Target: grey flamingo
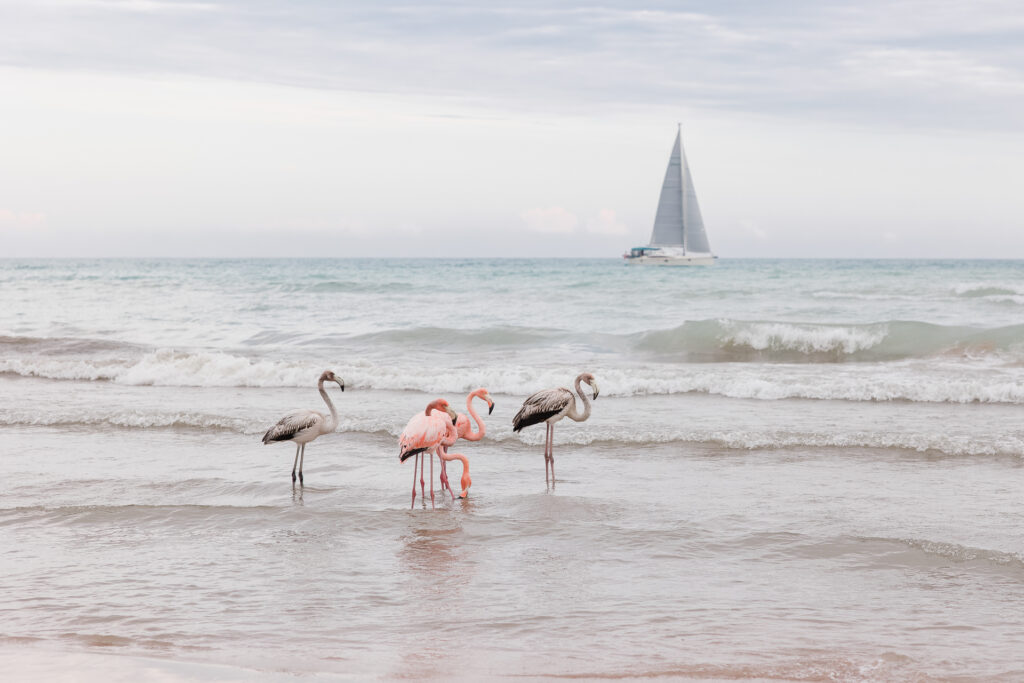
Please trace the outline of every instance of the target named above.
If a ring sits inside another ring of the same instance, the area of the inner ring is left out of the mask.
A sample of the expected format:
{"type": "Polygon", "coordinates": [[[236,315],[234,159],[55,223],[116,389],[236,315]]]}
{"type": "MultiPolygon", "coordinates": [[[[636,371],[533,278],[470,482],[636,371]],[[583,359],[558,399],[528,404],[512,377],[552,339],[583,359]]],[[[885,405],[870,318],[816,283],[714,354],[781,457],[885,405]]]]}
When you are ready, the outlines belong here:
{"type": "Polygon", "coordinates": [[[513,431],[517,432],[528,426],[542,422],[546,422],[545,463],[546,481],[554,482],[553,436],[554,424],[563,418],[568,417],[577,422],[587,421],[591,414],[591,404],[581,387],[581,382],[585,382],[591,387],[594,401],[598,397],[599,389],[593,375],[589,373],[582,373],[575,378],[575,394],[567,388],[553,388],[540,391],[527,398],[513,419],[513,431]],[[578,412],[576,408],[576,393],[583,402],[583,413],[578,412]],[[550,467],[550,480],[547,475],[550,467]]]}
{"type": "Polygon", "coordinates": [[[318,379],[318,389],[330,412],[329,417],[317,411],[301,409],[288,413],[266,432],[262,440],[264,444],[282,441],[291,441],[297,443],[296,454],[292,472],[292,482],[296,481],[296,465],[298,468],[298,481],[303,484],[302,469],[305,445],[321,435],[333,432],[337,427],[338,419],[336,410],[324,387],[325,381],[337,382],[343,393],[345,388],[344,381],[329,370],[325,370],[318,379]]]}

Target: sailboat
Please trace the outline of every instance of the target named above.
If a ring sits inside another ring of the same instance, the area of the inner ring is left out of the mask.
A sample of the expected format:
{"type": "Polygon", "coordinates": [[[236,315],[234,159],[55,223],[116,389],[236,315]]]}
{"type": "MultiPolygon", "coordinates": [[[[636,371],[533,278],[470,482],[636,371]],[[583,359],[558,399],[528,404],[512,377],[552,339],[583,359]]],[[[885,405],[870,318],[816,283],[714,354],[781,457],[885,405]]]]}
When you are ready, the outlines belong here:
{"type": "Polygon", "coordinates": [[[680,125],[670,157],[663,182],[650,242],[647,246],[634,247],[623,255],[626,264],[687,266],[692,265],[713,265],[718,257],[711,252],[688,165],[682,147],[680,125]]]}

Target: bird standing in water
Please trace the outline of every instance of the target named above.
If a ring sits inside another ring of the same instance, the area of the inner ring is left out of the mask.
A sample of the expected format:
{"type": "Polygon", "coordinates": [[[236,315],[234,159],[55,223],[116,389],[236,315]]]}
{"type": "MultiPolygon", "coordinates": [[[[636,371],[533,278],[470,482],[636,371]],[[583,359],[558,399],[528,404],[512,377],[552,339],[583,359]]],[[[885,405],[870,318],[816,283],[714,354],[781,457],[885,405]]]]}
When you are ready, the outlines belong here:
{"type": "MultiPolygon", "coordinates": [[[[421,493],[425,496],[424,485],[424,468],[423,455],[431,459],[431,501],[433,507],[434,502],[433,479],[433,453],[440,455],[442,440],[449,440],[452,444],[458,436],[455,427],[457,415],[445,399],[436,399],[427,405],[425,411],[416,413],[409,421],[399,437],[400,451],[400,463],[414,456],[420,468],[421,493]]],[[[412,504],[415,504],[416,467],[414,463],[414,474],[412,492],[412,504]]]]}
{"type": "Polygon", "coordinates": [[[291,441],[297,443],[296,454],[292,472],[292,482],[296,481],[296,465],[298,469],[298,481],[303,484],[302,466],[304,459],[304,449],[306,444],[320,436],[335,431],[338,421],[336,409],[324,387],[324,383],[328,381],[337,383],[344,393],[344,381],[329,370],[325,370],[318,379],[318,389],[330,412],[329,416],[313,410],[296,410],[286,415],[267,431],[262,440],[263,444],[281,441],[291,441]]]}
{"type": "Polygon", "coordinates": [[[460,483],[461,487],[460,497],[466,497],[472,482],[469,476],[469,465],[468,460],[463,454],[449,453],[448,449],[459,439],[464,439],[468,441],[479,441],[486,435],[486,426],[473,407],[472,402],[474,398],[480,398],[488,404],[488,415],[493,412],[494,402],[485,388],[479,388],[468,395],[466,400],[467,410],[472,419],[476,421],[478,429],[474,433],[470,417],[459,413],[455,425],[457,434],[453,440],[443,439],[442,444],[443,448],[440,454],[441,460],[441,474],[442,488],[447,488],[454,501],[455,495],[450,486],[446,471],[446,462],[458,458],[463,464],[463,472],[460,483]]]}
{"type": "Polygon", "coordinates": [[[568,417],[577,422],[587,421],[591,414],[591,404],[581,387],[581,381],[591,386],[594,401],[598,397],[599,389],[593,375],[589,373],[582,373],[575,378],[575,389],[583,403],[584,409],[581,414],[576,408],[576,395],[566,387],[541,390],[527,398],[513,420],[513,431],[517,432],[528,426],[542,422],[546,423],[545,459],[546,473],[546,481],[554,482],[553,433],[554,424],[563,418],[568,417]],[[550,467],[550,480],[547,476],[550,467]]]}

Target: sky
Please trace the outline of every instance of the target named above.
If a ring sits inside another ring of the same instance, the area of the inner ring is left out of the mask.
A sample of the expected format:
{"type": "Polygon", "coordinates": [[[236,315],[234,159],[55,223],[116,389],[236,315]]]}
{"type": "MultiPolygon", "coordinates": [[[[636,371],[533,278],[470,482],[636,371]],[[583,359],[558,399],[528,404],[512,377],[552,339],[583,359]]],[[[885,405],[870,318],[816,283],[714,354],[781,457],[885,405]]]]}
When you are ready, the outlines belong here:
{"type": "Polygon", "coordinates": [[[647,243],[671,146],[679,125],[712,249],[722,257],[1024,258],[1024,6],[1018,0],[810,2],[560,2],[197,0],[0,0],[0,257],[129,256],[558,256],[615,257],[628,247],[647,243]]]}

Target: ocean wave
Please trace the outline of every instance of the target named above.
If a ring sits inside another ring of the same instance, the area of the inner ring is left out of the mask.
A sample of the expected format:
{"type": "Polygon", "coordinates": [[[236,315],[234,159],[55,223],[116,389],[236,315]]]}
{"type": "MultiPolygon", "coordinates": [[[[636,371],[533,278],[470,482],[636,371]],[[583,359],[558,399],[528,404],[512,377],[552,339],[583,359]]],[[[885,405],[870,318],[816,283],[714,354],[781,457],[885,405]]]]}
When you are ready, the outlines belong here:
{"type": "MultiPolygon", "coordinates": [[[[662,424],[631,424],[588,424],[585,428],[567,424],[557,431],[556,442],[562,446],[586,447],[605,444],[629,447],[672,444],[746,451],[792,449],[882,449],[944,454],[950,456],[995,456],[1024,458],[1024,436],[1020,432],[979,435],[926,432],[891,432],[887,430],[850,430],[720,429],[683,428],[662,424]]],[[[258,438],[273,422],[273,418],[259,419],[186,411],[172,412],[135,410],[107,411],[79,409],[60,413],[0,410],[0,425],[18,427],[49,427],[62,429],[103,428],[118,430],[172,429],[232,433],[258,444],[258,438]]],[[[386,416],[350,417],[342,413],[336,433],[342,438],[348,433],[376,437],[389,441],[398,437],[405,423],[404,417],[386,416]]],[[[465,446],[475,451],[485,449],[488,442],[499,444],[522,444],[531,448],[542,447],[544,430],[535,428],[515,433],[503,421],[489,420],[487,440],[465,446]]]]}
{"type": "Polygon", "coordinates": [[[83,410],[57,413],[48,411],[42,412],[0,410],[0,426],[21,426],[71,428],[82,427],[106,427],[124,429],[152,429],[169,428],[226,431],[246,434],[258,431],[249,421],[222,416],[197,413],[179,412],[170,413],[137,411],[120,411],[95,413],[83,410]]]}
{"type": "MultiPolygon", "coordinates": [[[[951,456],[999,456],[1024,457],[1024,439],[1011,436],[982,440],[972,436],[925,433],[890,433],[863,431],[841,432],[800,432],[747,430],[663,430],[638,432],[628,428],[606,428],[558,433],[558,443],[582,446],[605,443],[634,445],[675,443],[717,446],[732,450],[817,449],[821,448],[902,450],[923,453],[933,452],[951,456]]],[[[518,440],[533,446],[541,446],[545,440],[542,431],[520,435],[493,433],[490,429],[487,436],[497,441],[518,440]]]]}
{"type": "Polygon", "coordinates": [[[994,303],[1024,305],[1024,283],[988,282],[969,282],[955,284],[951,291],[958,298],[980,299],[994,303]]]}
{"type": "MultiPolygon", "coordinates": [[[[373,354],[394,357],[437,350],[450,355],[468,355],[514,351],[541,357],[571,349],[591,354],[613,354],[623,358],[678,362],[758,362],[803,363],[866,362],[963,355],[1005,355],[1024,362],[1024,325],[982,328],[897,320],[851,324],[711,319],[684,322],[674,327],[636,332],[592,332],[540,327],[500,326],[470,328],[428,327],[393,329],[357,335],[319,335],[287,329],[265,330],[243,340],[245,348],[300,349],[321,349],[356,357],[373,354]]],[[[31,369],[11,366],[20,358],[26,362],[43,358],[85,357],[94,364],[98,361],[110,366],[142,364],[159,365],[199,362],[219,366],[232,356],[228,351],[210,351],[157,349],[119,341],[67,338],[50,339],[0,336],[0,372],[31,373],[31,369]]],[[[82,378],[108,379],[108,373],[103,368],[95,378],[82,369],[82,378]]],[[[226,370],[215,366],[217,375],[226,370]]]]}
{"type": "Polygon", "coordinates": [[[496,394],[526,396],[543,387],[571,385],[575,371],[589,370],[596,374],[604,397],[627,397],[700,393],[740,399],[774,400],[799,399],[884,402],[897,401],[937,403],[993,403],[1024,404],[1024,370],[1019,365],[990,363],[991,358],[846,365],[841,367],[800,364],[654,364],[608,367],[595,363],[572,369],[505,364],[461,367],[427,367],[422,364],[379,364],[368,360],[321,364],[263,359],[257,360],[225,353],[158,350],[131,362],[47,357],[0,358],[0,372],[56,380],[97,380],[132,386],[276,388],[312,386],[323,368],[332,368],[354,389],[464,394],[480,386],[496,394]]]}
{"type": "Polygon", "coordinates": [[[721,320],[687,321],[674,328],[640,334],[636,343],[639,349],[658,355],[691,361],[837,362],[894,360],[956,354],[1021,353],[1024,348],[1024,324],[986,329],[958,326],[948,326],[912,321],[893,321],[857,324],[820,324],[766,321],[721,320]]]}

